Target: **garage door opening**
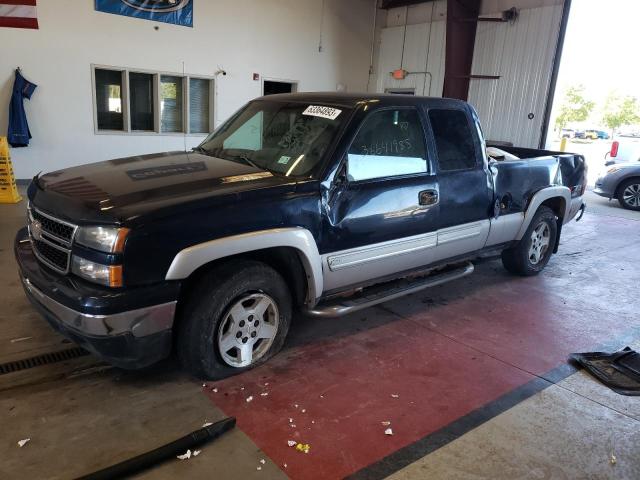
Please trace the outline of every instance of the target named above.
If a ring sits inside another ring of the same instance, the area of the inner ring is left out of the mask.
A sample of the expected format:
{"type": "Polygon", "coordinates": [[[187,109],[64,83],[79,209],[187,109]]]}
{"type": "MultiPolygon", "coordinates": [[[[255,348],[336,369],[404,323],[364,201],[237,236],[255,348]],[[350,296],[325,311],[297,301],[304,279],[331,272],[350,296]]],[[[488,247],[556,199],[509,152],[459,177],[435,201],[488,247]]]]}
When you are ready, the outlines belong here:
{"type": "Polygon", "coordinates": [[[297,91],[297,82],[291,81],[285,81],[267,80],[265,79],[263,83],[263,95],[268,95],[288,93],[292,93],[297,91]]]}
{"type": "Polygon", "coordinates": [[[557,151],[562,147],[567,151],[584,155],[589,166],[589,184],[593,185],[610,159],[613,141],[632,146],[626,149],[620,148],[620,158],[623,152],[640,152],[640,147],[632,148],[640,138],[640,85],[637,80],[640,71],[634,59],[631,46],[637,44],[637,19],[640,15],[640,3],[635,0],[617,0],[596,6],[591,2],[575,0],[570,3],[570,9],[550,118],[546,138],[546,148],[557,151]]]}

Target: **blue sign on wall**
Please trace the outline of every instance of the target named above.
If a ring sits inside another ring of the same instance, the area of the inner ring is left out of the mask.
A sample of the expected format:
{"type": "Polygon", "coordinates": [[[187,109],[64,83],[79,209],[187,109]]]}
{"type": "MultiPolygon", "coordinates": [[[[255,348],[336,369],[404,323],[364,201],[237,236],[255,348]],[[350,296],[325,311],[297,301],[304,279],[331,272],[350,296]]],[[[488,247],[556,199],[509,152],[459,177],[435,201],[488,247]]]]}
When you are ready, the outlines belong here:
{"type": "Polygon", "coordinates": [[[191,27],[193,26],[193,0],[95,0],[95,9],[99,11],[150,20],[174,24],[191,27]]]}

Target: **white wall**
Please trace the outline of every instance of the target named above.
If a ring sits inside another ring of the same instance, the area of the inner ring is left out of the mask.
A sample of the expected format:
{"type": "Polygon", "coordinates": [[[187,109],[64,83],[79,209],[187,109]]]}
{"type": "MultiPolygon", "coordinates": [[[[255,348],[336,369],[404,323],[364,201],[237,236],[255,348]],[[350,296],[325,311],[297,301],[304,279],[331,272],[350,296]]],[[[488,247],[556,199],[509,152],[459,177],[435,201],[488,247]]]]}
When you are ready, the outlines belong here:
{"type": "Polygon", "coordinates": [[[383,93],[387,88],[413,88],[416,95],[442,96],[444,75],[446,19],[446,0],[437,1],[381,11],[385,21],[379,32],[379,42],[376,46],[376,58],[374,74],[370,80],[370,91],[383,93]],[[409,74],[404,80],[394,80],[389,72],[401,68],[414,73],[409,74]]]}
{"type": "MultiPolygon", "coordinates": [[[[324,19],[321,23],[322,0],[195,0],[194,29],[97,12],[91,0],[38,0],[39,30],[0,28],[0,106],[0,135],[6,133],[14,67],[21,66],[25,77],[39,85],[32,99],[24,102],[33,138],[28,148],[12,149],[12,159],[17,179],[29,178],[37,173],[95,161],[159,151],[184,149],[184,137],[165,135],[107,135],[94,133],[91,81],[91,64],[107,65],[181,73],[184,61],[186,73],[212,76],[220,65],[229,73],[217,81],[217,114],[218,124],[247,101],[261,95],[261,82],[252,80],[253,71],[267,77],[299,80],[298,91],[335,90],[338,84],[344,84],[349,91],[364,91],[367,85],[374,8],[371,0],[325,0],[324,19]],[[323,50],[318,52],[321,24],[323,50]]],[[[195,146],[203,136],[188,136],[187,147],[195,146]]]]}
{"type": "MultiPolygon", "coordinates": [[[[478,110],[487,139],[509,141],[520,146],[537,147],[539,141],[562,14],[563,0],[483,0],[480,12],[481,16],[499,16],[501,12],[514,6],[519,9],[520,16],[514,23],[478,22],[471,74],[501,76],[499,80],[471,79],[468,100],[478,110]],[[528,118],[529,113],[535,114],[533,120],[528,118]]],[[[384,21],[377,34],[375,72],[370,79],[370,91],[383,92],[388,88],[415,88],[416,95],[439,96],[443,93],[446,32],[446,1],[437,1],[383,11],[384,21]],[[405,80],[394,80],[389,73],[400,68],[413,72],[429,72],[408,75],[405,80]]]]}

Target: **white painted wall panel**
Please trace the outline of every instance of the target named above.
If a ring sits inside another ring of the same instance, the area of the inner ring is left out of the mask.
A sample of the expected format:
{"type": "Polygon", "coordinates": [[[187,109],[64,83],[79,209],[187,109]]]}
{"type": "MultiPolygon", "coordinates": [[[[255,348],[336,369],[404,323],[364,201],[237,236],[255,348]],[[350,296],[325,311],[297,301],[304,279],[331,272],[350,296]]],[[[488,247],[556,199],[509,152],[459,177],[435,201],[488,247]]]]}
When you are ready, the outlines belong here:
{"type": "Polygon", "coordinates": [[[483,75],[500,75],[500,80],[473,79],[470,84],[469,101],[477,109],[487,139],[511,142],[518,146],[537,147],[540,140],[541,130],[562,14],[562,5],[552,5],[543,7],[521,10],[519,18],[515,23],[478,23],[472,73],[483,75]],[[528,118],[529,113],[535,114],[533,119],[528,118]]]}
{"type": "MultiPolygon", "coordinates": [[[[267,77],[299,80],[299,91],[335,91],[337,84],[346,85],[349,91],[365,91],[368,76],[374,8],[371,0],[197,0],[193,29],[97,12],[93,1],[63,0],[38,0],[39,30],[0,28],[0,102],[3,113],[0,117],[0,134],[7,132],[7,113],[15,66],[21,66],[25,76],[39,86],[31,101],[25,103],[33,138],[30,147],[12,150],[14,169],[18,178],[29,178],[39,171],[49,171],[69,166],[132,155],[183,149],[185,140],[181,135],[115,135],[94,133],[90,64],[96,64],[180,73],[184,65],[186,73],[211,76],[221,65],[229,74],[217,82],[217,120],[222,121],[249,100],[261,95],[261,82],[252,80],[253,71],[267,77]],[[322,52],[318,49],[322,24],[322,52]],[[324,21],[321,14],[324,2],[324,21]]],[[[198,144],[204,136],[187,136],[186,143],[188,148],[198,144]]]]}
{"type": "Polygon", "coordinates": [[[445,43],[445,20],[431,23],[423,23],[406,26],[406,38],[404,42],[404,55],[402,50],[405,26],[390,27],[382,29],[380,50],[377,75],[377,92],[381,93],[390,88],[415,88],[416,95],[441,96],[444,77],[445,43]],[[412,73],[403,80],[395,80],[390,73],[397,68],[403,68],[412,73]]]}

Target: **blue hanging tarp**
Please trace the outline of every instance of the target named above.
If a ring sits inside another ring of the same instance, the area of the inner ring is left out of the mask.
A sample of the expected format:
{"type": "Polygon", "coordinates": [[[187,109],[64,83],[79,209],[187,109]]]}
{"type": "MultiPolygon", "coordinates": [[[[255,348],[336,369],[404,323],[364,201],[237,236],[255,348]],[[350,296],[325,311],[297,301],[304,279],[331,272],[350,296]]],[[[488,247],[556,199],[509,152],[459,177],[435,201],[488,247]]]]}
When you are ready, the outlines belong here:
{"type": "Polygon", "coordinates": [[[191,27],[193,26],[193,0],[95,0],[95,9],[99,11],[150,20],[174,24],[191,27]]]}

